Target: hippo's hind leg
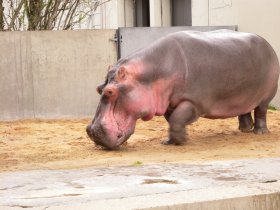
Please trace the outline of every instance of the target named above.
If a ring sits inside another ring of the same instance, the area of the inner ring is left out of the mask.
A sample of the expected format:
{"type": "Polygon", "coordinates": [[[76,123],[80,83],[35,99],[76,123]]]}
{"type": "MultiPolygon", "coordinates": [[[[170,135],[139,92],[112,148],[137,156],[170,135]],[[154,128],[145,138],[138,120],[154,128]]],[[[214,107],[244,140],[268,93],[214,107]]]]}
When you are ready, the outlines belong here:
{"type": "Polygon", "coordinates": [[[166,113],[165,116],[169,124],[169,138],[165,141],[162,142],[162,144],[171,144],[180,145],[185,143],[186,141],[186,131],[185,126],[193,122],[197,119],[197,116],[195,108],[190,102],[184,101],[179,104],[171,113],[169,112],[166,113]]]}
{"type": "Polygon", "coordinates": [[[254,126],[253,119],[252,120],[251,112],[243,115],[238,116],[239,124],[239,130],[242,132],[251,132],[253,130],[254,126]]]}
{"type": "Polygon", "coordinates": [[[259,105],[259,106],[255,108],[254,113],[254,133],[257,134],[264,134],[269,132],[268,128],[267,127],[266,118],[268,106],[268,104],[264,105],[259,105]]]}

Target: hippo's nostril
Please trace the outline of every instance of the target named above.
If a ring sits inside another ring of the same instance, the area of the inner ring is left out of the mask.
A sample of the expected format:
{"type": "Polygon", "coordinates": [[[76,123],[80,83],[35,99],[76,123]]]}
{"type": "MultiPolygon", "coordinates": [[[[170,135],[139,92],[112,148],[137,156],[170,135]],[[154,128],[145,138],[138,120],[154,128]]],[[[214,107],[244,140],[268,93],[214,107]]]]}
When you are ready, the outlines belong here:
{"type": "Polygon", "coordinates": [[[117,137],[118,139],[122,137],[123,135],[122,134],[118,134],[117,137]]]}

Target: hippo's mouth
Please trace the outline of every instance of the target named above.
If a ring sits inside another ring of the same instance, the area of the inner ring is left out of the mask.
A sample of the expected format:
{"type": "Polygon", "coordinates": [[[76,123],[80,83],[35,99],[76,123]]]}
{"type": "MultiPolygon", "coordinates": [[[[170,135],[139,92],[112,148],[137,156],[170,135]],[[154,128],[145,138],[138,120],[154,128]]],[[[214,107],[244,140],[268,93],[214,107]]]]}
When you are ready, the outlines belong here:
{"type": "MultiPolygon", "coordinates": [[[[110,119],[112,119],[108,122],[107,126],[102,125],[102,124],[95,121],[93,124],[89,125],[90,126],[88,127],[92,129],[87,129],[87,133],[90,138],[95,144],[110,150],[117,150],[123,143],[129,139],[129,138],[133,133],[135,128],[134,123],[130,123],[124,125],[116,120],[116,118],[111,115],[110,119]],[[121,128],[122,125],[122,130],[121,128]]],[[[131,120],[127,120],[129,121],[131,122],[131,120]]]]}
{"type": "Polygon", "coordinates": [[[123,134],[117,137],[119,138],[117,139],[114,144],[109,144],[105,142],[110,142],[110,140],[107,140],[104,138],[103,137],[101,141],[100,139],[93,136],[89,135],[91,139],[95,144],[100,146],[104,148],[105,149],[111,150],[115,150],[119,149],[122,144],[130,137],[132,133],[128,133],[130,134],[123,134]]]}
{"type": "Polygon", "coordinates": [[[126,111],[122,109],[122,107],[117,101],[113,103],[105,103],[101,104],[102,100],[97,109],[96,114],[93,120],[91,125],[88,126],[87,131],[88,135],[96,144],[111,150],[118,149],[120,145],[122,145],[134,132],[135,127],[136,123],[135,117],[133,115],[129,115],[126,111]]]}
{"type": "Polygon", "coordinates": [[[115,146],[114,150],[115,149],[119,148],[122,144],[128,140],[130,136],[134,133],[135,126],[132,125],[136,123],[128,123],[128,125],[126,125],[126,129],[122,129],[120,123],[119,125],[118,121],[115,121],[117,125],[117,129],[119,134],[118,133],[117,138],[115,146]]]}
{"type": "Polygon", "coordinates": [[[130,116],[126,116],[124,113],[120,114],[116,114],[119,112],[115,111],[119,109],[115,107],[117,107],[117,103],[115,103],[112,110],[112,118],[116,127],[118,132],[116,144],[116,149],[126,141],[128,140],[130,136],[134,133],[135,125],[135,120],[130,116]]]}

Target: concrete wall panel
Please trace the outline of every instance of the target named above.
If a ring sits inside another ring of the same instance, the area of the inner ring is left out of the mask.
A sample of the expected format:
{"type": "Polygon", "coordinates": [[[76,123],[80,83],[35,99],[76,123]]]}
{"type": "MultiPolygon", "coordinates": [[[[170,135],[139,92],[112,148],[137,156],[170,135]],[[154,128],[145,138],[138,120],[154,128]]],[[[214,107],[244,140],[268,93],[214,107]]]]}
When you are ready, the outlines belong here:
{"type": "Polygon", "coordinates": [[[233,1],[235,0],[209,0],[209,25],[213,26],[216,25],[229,25],[227,24],[237,25],[237,17],[238,5],[233,1]]]}
{"type": "Polygon", "coordinates": [[[166,27],[171,26],[171,4],[170,0],[165,0],[163,1],[162,2],[162,6],[161,4],[162,9],[161,14],[162,12],[162,25],[160,25],[166,27]]]}
{"type": "Polygon", "coordinates": [[[23,103],[26,101],[22,99],[26,93],[23,93],[24,84],[23,80],[26,74],[22,74],[23,69],[26,65],[26,51],[21,49],[21,46],[25,46],[25,42],[29,39],[25,35],[24,33],[22,37],[18,32],[8,35],[7,37],[8,33],[0,33],[0,68],[1,72],[0,77],[0,100],[0,116],[4,118],[14,117],[18,116],[21,117],[24,115],[23,108],[23,103]],[[23,61],[25,65],[22,66],[19,64],[23,61]]]}
{"type": "MultiPolygon", "coordinates": [[[[132,27],[135,25],[134,22],[135,21],[134,18],[135,14],[134,7],[134,1],[130,0],[117,0],[117,10],[115,10],[117,13],[116,17],[117,15],[118,25],[114,28],[121,27],[132,27]]],[[[112,19],[112,16],[111,17],[112,19]]]]}
{"type": "MultiPolygon", "coordinates": [[[[134,2],[130,0],[126,0],[125,3],[125,27],[133,27],[134,25],[134,18],[135,14],[134,7],[134,2]]],[[[119,27],[121,27],[120,25],[119,27]]]]}
{"type": "Polygon", "coordinates": [[[195,26],[207,26],[209,25],[208,18],[208,9],[209,3],[208,5],[209,0],[202,0],[198,1],[192,0],[192,25],[195,26]]]}
{"type": "Polygon", "coordinates": [[[14,32],[0,33],[0,69],[1,73],[0,82],[0,95],[1,99],[0,108],[0,119],[4,120],[24,118],[53,118],[76,117],[88,116],[93,115],[99,100],[99,97],[95,90],[97,85],[104,80],[108,65],[116,62],[116,48],[115,43],[108,40],[114,37],[115,30],[85,30],[81,31],[68,31],[20,32],[14,32]]]}
{"type": "Polygon", "coordinates": [[[158,27],[162,26],[162,19],[161,15],[162,17],[161,8],[161,1],[159,0],[154,0],[149,2],[150,4],[150,26],[153,27],[158,27]]]}

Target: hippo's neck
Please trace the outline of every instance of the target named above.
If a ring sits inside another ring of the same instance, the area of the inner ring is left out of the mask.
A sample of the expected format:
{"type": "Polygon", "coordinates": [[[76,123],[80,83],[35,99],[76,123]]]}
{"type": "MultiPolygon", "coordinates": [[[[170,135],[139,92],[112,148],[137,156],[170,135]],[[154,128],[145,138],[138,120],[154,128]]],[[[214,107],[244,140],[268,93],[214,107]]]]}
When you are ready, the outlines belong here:
{"type": "Polygon", "coordinates": [[[145,53],[144,55],[140,53],[137,53],[132,56],[121,60],[118,65],[123,65],[127,66],[131,73],[137,75],[136,78],[142,85],[147,86],[151,90],[151,94],[152,100],[150,101],[150,105],[153,111],[148,119],[150,119],[151,115],[161,116],[165,114],[170,103],[170,99],[175,87],[176,81],[181,79],[185,76],[180,75],[181,72],[172,71],[172,64],[165,65],[165,63],[161,62],[163,58],[155,55],[152,57],[150,53],[145,53]]]}
{"type": "Polygon", "coordinates": [[[152,85],[151,86],[153,97],[153,103],[152,105],[155,109],[155,115],[157,116],[161,116],[165,114],[170,103],[171,94],[172,94],[174,87],[175,78],[171,78],[165,79],[161,78],[159,79],[154,81],[152,85]]]}
{"type": "Polygon", "coordinates": [[[171,78],[175,74],[185,74],[185,70],[180,70],[183,68],[175,68],[178,66],[185,66],[185,59],[182,59],[181,51],[177,47],[173,47],[174,43],[169,40],[166,42],[162,40],[154,43],[147,47],[139,50],[126,57],[119,60],[118,64],[119,66],[124,65],[132,65],[136,66],[140,74],[138,78],[139,81],[145,84],[150,84],[162,78],[167,78],[167,79],[171,78]],[[176,59],[172,58],[176,57],[176,59]]]}

